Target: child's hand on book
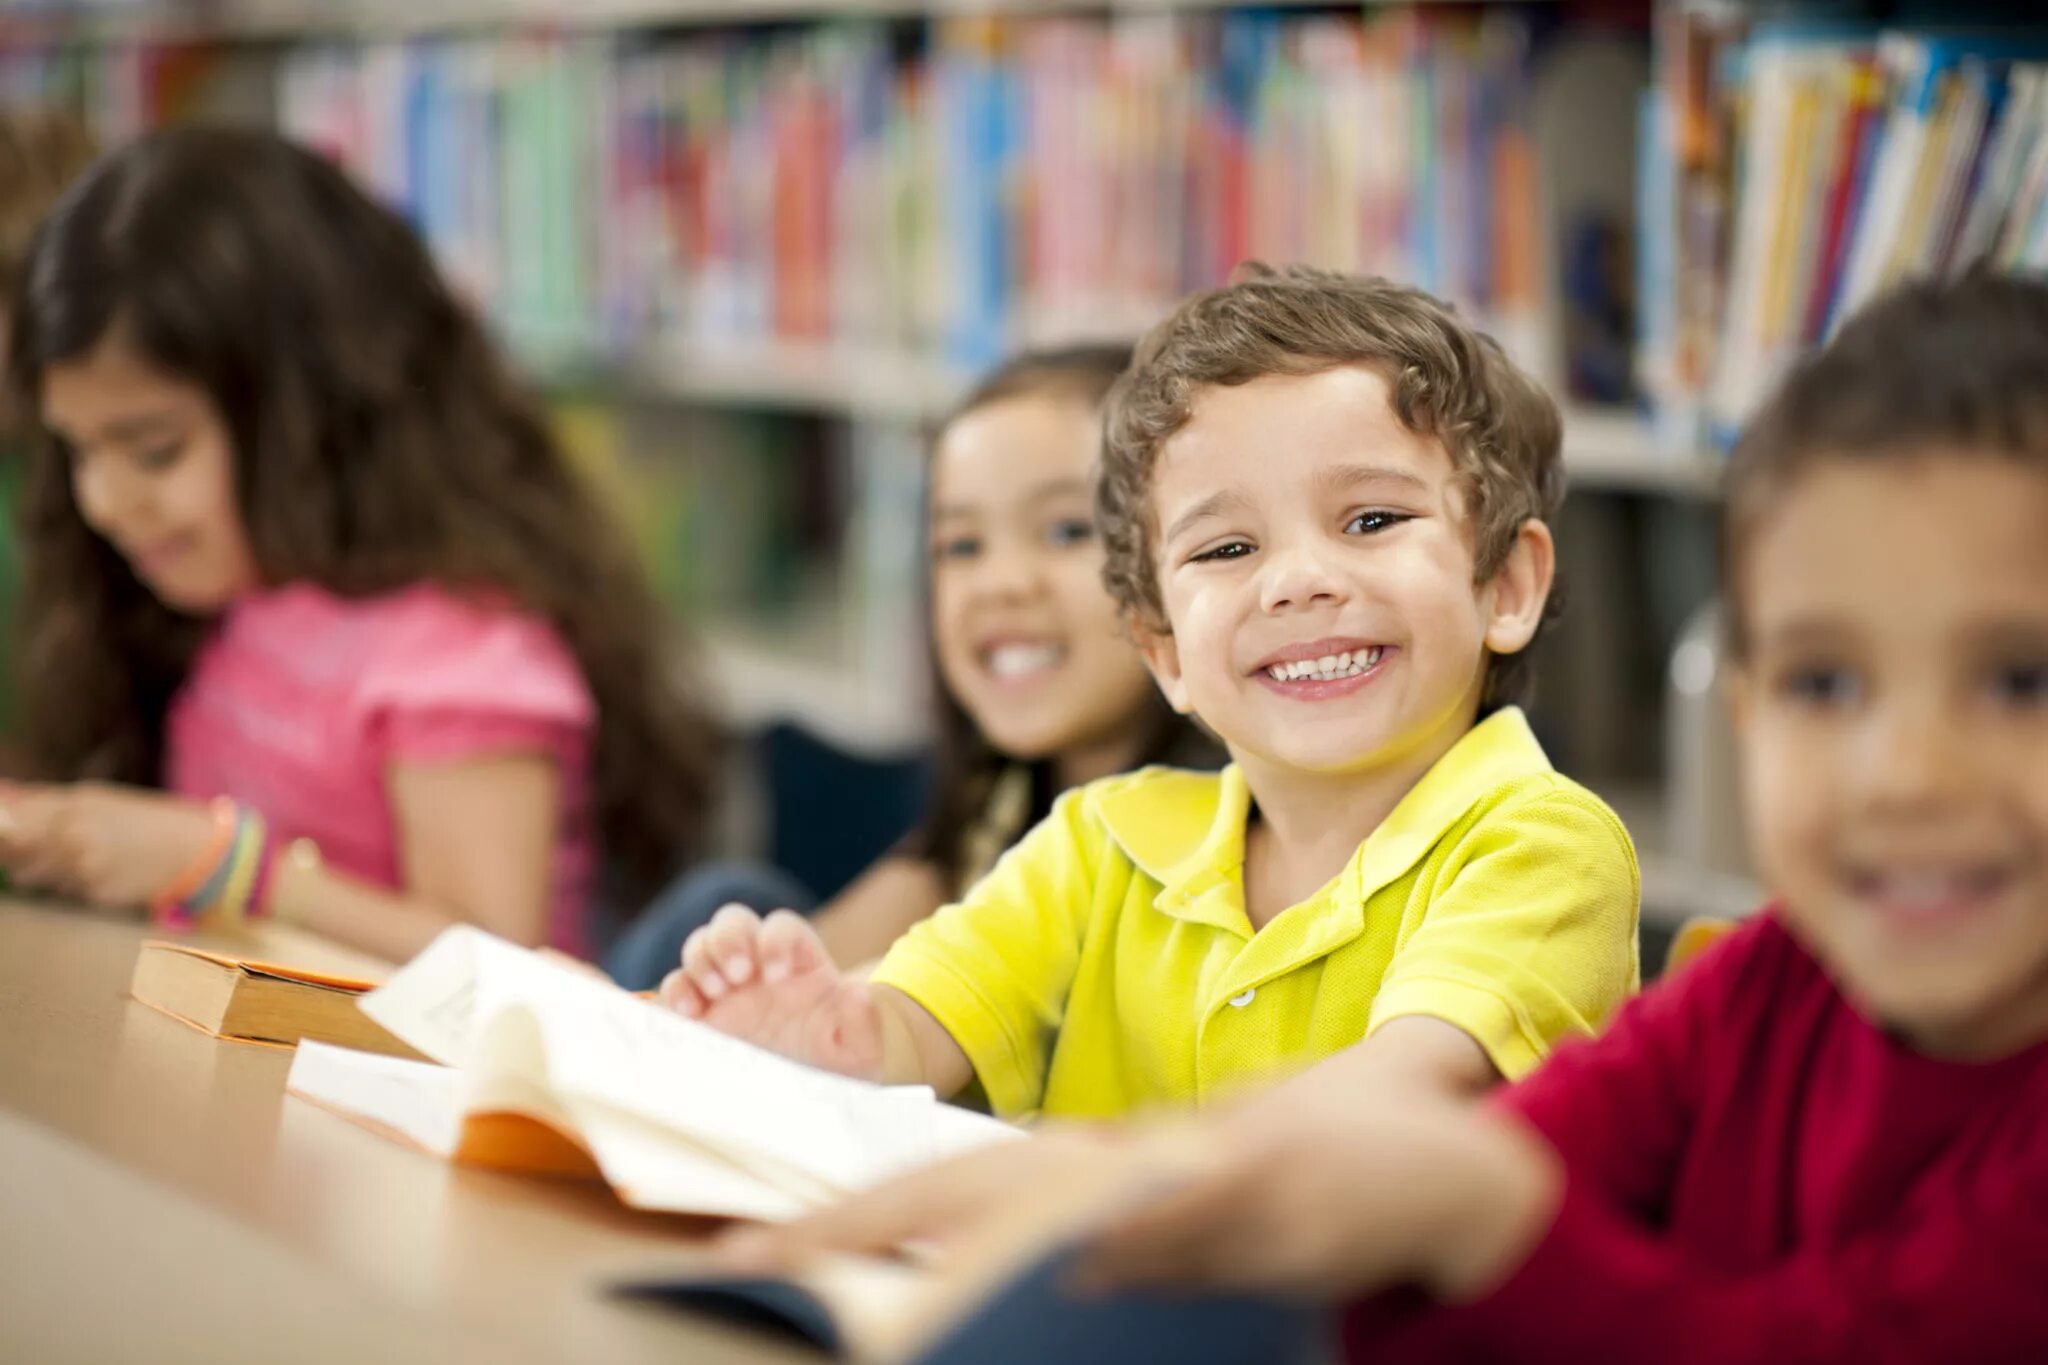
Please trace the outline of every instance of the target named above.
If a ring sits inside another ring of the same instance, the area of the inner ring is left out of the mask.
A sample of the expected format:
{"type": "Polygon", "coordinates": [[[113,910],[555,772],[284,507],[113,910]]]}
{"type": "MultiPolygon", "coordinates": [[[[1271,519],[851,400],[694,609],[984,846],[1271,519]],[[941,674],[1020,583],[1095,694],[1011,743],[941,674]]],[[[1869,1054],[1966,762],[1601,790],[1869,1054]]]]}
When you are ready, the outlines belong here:
{"type": "Polygon", "coordinates": [[[722,908],[709,924],[691,934],[682,950],[681,966],[662,982],[660,1000],[686,1017],[700,1020],[726,1033],[819,1068],[870,1080],[881,1079],[884,1041],[882,1015],[864,982],[842,975],[809,922],[789,910],[778,910],[763,919],[749,909],[735,905],[722,908]]]}

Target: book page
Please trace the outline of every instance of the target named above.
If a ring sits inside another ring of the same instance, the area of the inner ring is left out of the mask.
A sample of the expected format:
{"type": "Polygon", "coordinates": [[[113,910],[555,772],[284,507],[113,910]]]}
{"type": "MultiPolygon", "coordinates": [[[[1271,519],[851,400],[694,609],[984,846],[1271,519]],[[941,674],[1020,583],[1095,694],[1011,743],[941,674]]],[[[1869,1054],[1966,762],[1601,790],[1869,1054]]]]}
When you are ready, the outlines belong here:
{"type": "Polygon", "coordinates": [[[492,1066],[544,1069],[546,1088],[565,1101],[592,1103],[675,1132],[765,1180],[803,1197],[825,1197],[866,1186],[943,1155],[1019,1135],[1006,1124],[937,1103],[927,1089],[893,1090],[810,1068],[724,1035],[587,975],[465,925],[447,930],[422,955],[362,1001],[363,1010],[423,1053],[462,1067],[493,1051],[492,1066]],[[487,1044],[486,1024],[516,1011],[531,1021],[539,1056],[506,1050],[502,1038],[487,1044]]]}
{"type": "Polygon", "coordinates": [[[456,1076],[445,1067],[337,1047],[309,1040],[299,1044],[287,1081],[287,1091],[364,1122],[429,1153],[446,1158],[454,1156],[462,1123],[456,1076]]]}
{"type": "Polygon", "coordinates": [[[567,1106],[576,1128],[598,1162],[606,1180],[622,1202],[643,1210],[782,1222],[802,1215],[815,1206],[812,1201],[785,1191],[750,1174],[710,1150],[696,1146],[676,1132],[594,1102],[570,1101],[567,1106]]]}
{"type": "Polygon", "coordinates": [[[141,954],[160,953],[181,954],[220,966],[278,978],[287,981],[352,993],[366,992],[375,985],[375,981],[362,977],[338,974],[207,950],[188,943],[176,943],[163,940],[151,940],[142,945],[141,954]]]}

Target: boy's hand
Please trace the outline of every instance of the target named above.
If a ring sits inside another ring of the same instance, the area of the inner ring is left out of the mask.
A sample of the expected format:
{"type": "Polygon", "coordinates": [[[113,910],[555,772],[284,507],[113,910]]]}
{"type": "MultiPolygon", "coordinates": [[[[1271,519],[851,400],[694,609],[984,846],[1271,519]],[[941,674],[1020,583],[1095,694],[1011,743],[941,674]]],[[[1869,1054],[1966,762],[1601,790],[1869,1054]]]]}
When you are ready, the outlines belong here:
{"type": "Polygon", "coordinates": [[[1191,1176],[1106,1225],[1085,1262],[1090,1279],[1105,1286],[1157,1283],[1196,1288],[1259,1289],[1322,1297],[1358,1294],[1413,1282],[1450,1301],[1482,1295],[1516,1269],[1548,1227],[1560,1190],[1555,1158],[1539,1139],[1484,1109],[1420,1091],[1322,1093],[1309,1102],[1261,1110],[1256,1102],[1206,1134],[1208,1155],[1191,1176]]]}
{"type": "Polygon", "coordinates": [[[170,795],[111,785],[9,786],[0,792],[0,862],[20,884],[110,907],[140,907],[159,894],[203,852],[212,836],[213,819],[204,806],[170,795]]]}
{"type": "Polygon", "coordinates": [[[680,967],[662,982],[660,999],[686,1017],[700,1020],[728,1034],[817,1067],[868,1080],[882,1079],[884,1040],[882,1012],[864,982],[842,976],[808,921],[788,910],[776,910],[764,920],[745,907],[730,904],[684,942],[680,967]]]}
{"type": "Polygon", "coordinates": [[[725,1268],[741,1274],[772,1274],[793,1272],[814,1256],[829,1253],[888,1255],[907,1244],[928,1245],[951,1257],[1000,1240],[1005,1229],[1025,1224],[1073,1191],[1111,1190],[1113,1199],[1139,1199],[1147,1189],[1173,1180],[1175,1165],[1187,1156],[1153,1132],[1139,1137],[1130,1130],[1057,1126],[1037,1131],[1026,1141],[996,1144],[925,1167],[788,1224],[746,1225],[723,1238],[716,1249],[725,1268]]]}
{"type": "Polygon", "coordinates": [[[1154,1284],[1193,1289],[1255,1289],[1315,1297],[1349,1296],[1412,1281],[1450,1300],[1480,1295],[1519,1265],[1547,1226],[1558,1194],[1555,1161],[1537,1139],[1475,1107],[1424,1094],[1351,1092],[1259,1111],[1255,1100],[1233,1120],[1184,1121],[1128,1134],[1068,1129],[979,1151],[924,1169],[786,1226],[750,1229],[728,1240],[727,1255],[738,1270],[787,1270],[822,1252],[880,1252],[906,1242],[934,1242],[950,1250],[975,1243],[1056,1197],[1064,1184],[1116,1189],[1125,1197],[1098,1203],[1106,1214],[1083,1260],[1083,1274],[1099,1288],[1154,1284]]]}

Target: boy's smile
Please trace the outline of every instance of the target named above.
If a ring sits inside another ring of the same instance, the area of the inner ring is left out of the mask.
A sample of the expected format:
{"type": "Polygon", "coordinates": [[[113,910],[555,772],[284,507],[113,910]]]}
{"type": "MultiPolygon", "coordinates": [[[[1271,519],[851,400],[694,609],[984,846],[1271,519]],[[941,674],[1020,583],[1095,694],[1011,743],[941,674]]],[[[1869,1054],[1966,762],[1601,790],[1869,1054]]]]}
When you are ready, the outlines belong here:
{"type": "Polygon", "coordinates": [[[1388,646],[1351,638],[1333,638],[1283,648],[1261,664],[1256,674],[1274,691],[1302,700],[1326,700],[1351,694],[1379,675],[1394,651],[1388,646]]]}
{"type": "Polygon", "coordinates": [[[1932,1053],[1992,1057],[2048,1030],[2048,535],[2048,476],[2012,458],[1946,453],[1921,459],[1825,460],[1797,478],[1758,522],[1739,569],[1749,656],[1736,684],[1755,848],[1788,918],[1859,1006],[1932,1053]]]}
{"type": "Polygon", "coordinates": [[[1392,410],[1386,381],[1364,366],[1339,366],[1308,375],[1277,375],[1202,391],[1186,424],[1165,443],[1152,482],[1159,585],[1171,635],[1146,637],[1147,656],[1170,699],[1216,731],[1256,783],[1259,768],[1329,774],[1368,771],[1396,762],[1428,765],[1469,729],[1478,707],[1490,650],[1519,650],[1534,627],[1520,619],[1530,595],[1548,590],[1548,567],[1479,584],[1461,480],[1442,444],[1407,428],[1392,410]]]}

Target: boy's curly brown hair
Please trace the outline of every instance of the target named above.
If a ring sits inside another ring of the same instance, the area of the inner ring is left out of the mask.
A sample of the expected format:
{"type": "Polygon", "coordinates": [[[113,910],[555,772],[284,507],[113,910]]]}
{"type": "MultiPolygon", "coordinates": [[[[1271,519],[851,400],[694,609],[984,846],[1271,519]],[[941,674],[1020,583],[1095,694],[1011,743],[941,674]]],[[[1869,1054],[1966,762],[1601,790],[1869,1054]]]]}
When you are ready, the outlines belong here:
{"type": "MultiPolygon", "coordinates": [[[[1555,517],[1565,490],[1559,410],[1540,386],[1515,366],[1490,337],[1466,324],[1450,306],[1424,292],[1381,279],[1301,266],[1274,269],[1252,263],[1227,287],[1191,296],[1141,341],[1133,364],[1109,397],[1096,514],[1106,550],[1104,580],[1112,595],[1141,629],[1168,634],[1156,567],[1157,521],[1150,497],[1153,474],[1164,445],[1187,423],[1203,388],[1240,385],[1270,375],[1308,375],[1346,364],[1370,367],[1389,380],[1395,414],[1409,430],[1441,442],[1458,473],[1474,544],[1477,583],[1498,573],[1525,521],[1555,517]]],[[[1531,682],[1529,651],[1489,658],[1481,709],[1523,701],[1531,682]]],[[[1555,617],[1559,597],[1553,592],[1543,623],[1555,617]]]]}

